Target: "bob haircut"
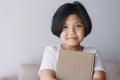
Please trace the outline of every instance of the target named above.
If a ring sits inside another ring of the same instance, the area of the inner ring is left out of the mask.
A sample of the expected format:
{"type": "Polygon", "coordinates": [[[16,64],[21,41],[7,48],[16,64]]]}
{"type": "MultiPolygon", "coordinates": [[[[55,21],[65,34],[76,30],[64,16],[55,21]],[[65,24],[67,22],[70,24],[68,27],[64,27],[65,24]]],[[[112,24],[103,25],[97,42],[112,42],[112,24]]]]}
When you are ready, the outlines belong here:
{"type": "Polygon", "coordinates": [[[58,8],[58,9],[55,13],[52,20],[52,25],[51,29],[52,33],[58,37],[60,37],[60,35],[62,31],[64,23],[69,15],[74,14],[75,14],[80,18],[81,18],[83,23],[85,27],[85,37],[89,34],[90,34],[92,27],[92,23],[90,18],[87,12],[87,11],[84,6],[80,3],[76,1],[75,2],[74,1],[72,5],[72,3],[68,3],[64,4],[58,8]]]}

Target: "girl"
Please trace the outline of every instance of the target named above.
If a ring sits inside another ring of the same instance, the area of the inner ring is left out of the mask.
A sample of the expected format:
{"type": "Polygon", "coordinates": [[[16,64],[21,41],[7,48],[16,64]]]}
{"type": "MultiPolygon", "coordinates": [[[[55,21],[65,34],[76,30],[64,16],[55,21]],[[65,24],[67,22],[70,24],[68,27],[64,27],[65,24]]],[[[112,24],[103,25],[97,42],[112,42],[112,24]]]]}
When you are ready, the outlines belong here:
{"type": "Polygon", "coordinates": [[[95,54],[95,62],[94,69],[93,80],[106,80],[104,66],[101,59],[99,52],[96,48],[89,47],[85,47],[80,44],[84,39],[86,37],[90,34],[92,26],[92,24],[89,16],[86,9],[85,8],[82,4],[76,1],[72,3],[67,3],[60,6],[56,12],[53,17],[51,30],[53,34],[60,38],[62,40],[62,44],[55,46],[49,46],[45,48],[43,59],[41,65],[39,72],[40,78],[42,80],[57,80],[56,77],[56,68],[58,60],[59,52],[60,49],[70,50],[77,51],[81,51],[95,54]]]}

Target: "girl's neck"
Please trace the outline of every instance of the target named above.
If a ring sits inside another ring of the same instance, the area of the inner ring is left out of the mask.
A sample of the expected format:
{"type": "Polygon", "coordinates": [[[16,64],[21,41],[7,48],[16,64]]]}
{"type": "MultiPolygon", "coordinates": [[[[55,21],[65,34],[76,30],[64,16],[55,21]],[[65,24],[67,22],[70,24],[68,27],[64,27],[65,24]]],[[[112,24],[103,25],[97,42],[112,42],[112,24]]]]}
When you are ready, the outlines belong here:
{"type": "Polygon", "coordinates": [[[80,45],[74,46],[69,46],[62,44],[61,43],[61,48],[66,50],[79,51],[83,51],[84,49],[84,47],[80,45]]]}

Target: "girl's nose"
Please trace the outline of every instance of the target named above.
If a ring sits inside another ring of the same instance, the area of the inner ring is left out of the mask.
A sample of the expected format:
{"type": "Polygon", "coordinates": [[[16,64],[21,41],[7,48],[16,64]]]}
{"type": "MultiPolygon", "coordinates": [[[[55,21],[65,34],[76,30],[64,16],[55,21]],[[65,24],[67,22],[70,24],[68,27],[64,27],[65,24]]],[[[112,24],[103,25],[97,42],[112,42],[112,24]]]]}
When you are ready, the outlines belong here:
{"type": "Polygon", "coordinates": [[[75,35],[76,32],[75,31],[74,27],[73,27],[69,29],[69,34],[71,35],[75,35]]]}

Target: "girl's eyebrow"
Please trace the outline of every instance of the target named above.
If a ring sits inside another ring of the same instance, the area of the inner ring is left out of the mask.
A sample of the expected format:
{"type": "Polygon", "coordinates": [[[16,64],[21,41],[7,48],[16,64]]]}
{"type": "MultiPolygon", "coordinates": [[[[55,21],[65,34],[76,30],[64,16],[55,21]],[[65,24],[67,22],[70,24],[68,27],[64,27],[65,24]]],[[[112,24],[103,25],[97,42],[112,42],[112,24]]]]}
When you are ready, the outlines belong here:
{"type": "Polygon", "coordinates": [[[78,23],[84,23],[81,21],[77,21],[79,22],[75,22],[78,23]]]}
{"type": "Polygon", "coordinates": [[[81,21],[74,23],[77,24],[78,23],[83,24],[83,22],[81,21]]]}
{"type": "Polygon", "coordinates": [[[65,25],[69,25],[66,23],[62,24],[65,25]]]}

